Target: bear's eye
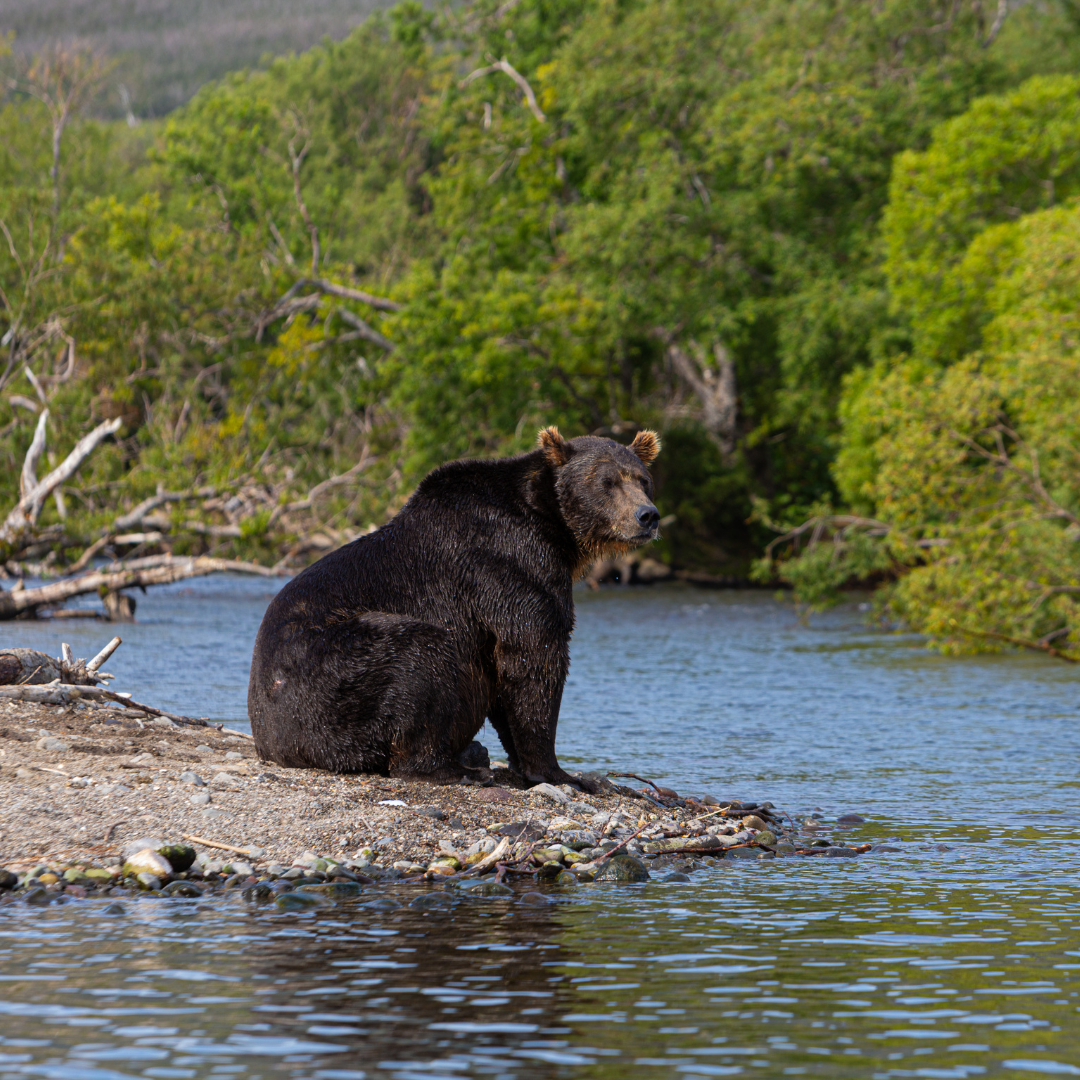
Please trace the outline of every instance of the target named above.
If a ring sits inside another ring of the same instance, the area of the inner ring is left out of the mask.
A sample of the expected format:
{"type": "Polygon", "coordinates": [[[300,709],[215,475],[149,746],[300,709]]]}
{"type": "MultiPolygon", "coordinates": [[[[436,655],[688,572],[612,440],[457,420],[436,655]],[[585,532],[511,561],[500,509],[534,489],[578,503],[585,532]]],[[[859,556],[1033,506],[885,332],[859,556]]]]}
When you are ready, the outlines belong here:
{"type": "Polygon", "coordinates": [[[616,485],[615,479],[609,476],[603,479],[602,482],[603,489],[608,492],[612,491],[616,485]]]}

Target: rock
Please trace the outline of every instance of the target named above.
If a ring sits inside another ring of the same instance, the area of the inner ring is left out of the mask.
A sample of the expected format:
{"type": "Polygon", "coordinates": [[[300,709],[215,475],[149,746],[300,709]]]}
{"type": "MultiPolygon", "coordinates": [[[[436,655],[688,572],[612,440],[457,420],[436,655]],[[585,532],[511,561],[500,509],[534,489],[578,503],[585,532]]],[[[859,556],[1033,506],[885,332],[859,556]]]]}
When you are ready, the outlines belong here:
{"type": "Polygon", "coordinates": [[[265,854],[265,849],[257,846],[248,845],[248,857],[254,859],[261,859],[265,854]]]}
{"type": "Polygon", "coordinates": [[[544,907],[552,905],[555,901],[550,897],[538,892],[525,892],[519,899],[519,903],[526,906],[531,906],[544,907]]]}
{"type": "Polygon", "coordinates": [[[88,879],[97,883],[103,883],[111,881],[113,876],[107,869],[95,867],[89,867],[84,872],[84,876],[88,879]]]}
{"type": "Polygon", "coordinates": [[[563,871],[553,880],[553,884],[561,886],[577,885],[580,883],[578,877],[569,872],[563,871]]]}
{"type": "Polygon", "coordinates": [[[663,883],[685,883],[691,880],[688,874],[678,871],[674,871],[657,880],[663,883]]]}
{"type": "Polygon", "coordinates": [[[181,774],[179,778],[181,782],[187,783],[197,787],[205,787],[206,783],[198,774],[192,771],[186,771],[181,774]]]}
{"type": "Polygon", "coordinates": [[[698,837],[677,837],[656,841],[649,841],[642,845],[642,851],[646,854],[660,854],[685,851],[715,851],[730,847],[739,842],[736,837],[708,835],[698,837]]]}
{"type": "Polygon", "coordinates": [[[470,882],[463,882],[459,887],[470,896],[483,897],[494,897],[513,896],[513,889],[498,882],[482,880],[470,882]]]}
{"type": "Polygon", "coordinates": [[[482,856],[489,854],[494,850],[498,843],[494,838],[489,836],[481,839],[468,848],[466,852],[466,856],[473,856],[477,855],[482,856]]]}
{"type": "Polygon", "coordinates": [[[309,911],[318,909],[327,905],[329,900],[317,893],[296,890],[279,895],[274,904],[281,911],[309,911]]]}
{"type": "Polygon", "coordinates": [[[761,830],[755,838],[755,841],[759,846],[771,848],[775,847],[777,843],[777,837],[770,829],[761,830]]]}
{"type": "Polygon", "coordinates": [[[82,870],[76,867],[71,867],[63,872],[63,880],[70,884],[74,884],[86,878],[86,876],[82,870]]]}
{"type": "Polygon", "coordinates": [[[121,850],[121,854],[125,860],[136,854],[148,849],[155,851],[165,846],[165,842],[162,839],[148,836],[134,840],[125,845],[121,850]]]}
{"type": "Polygon", "coordinates": [[[406,874],[411,875],[425,873],[427,868],[421,864],[415,862],[411,860],[399,860],[393,863],[394,869],[401,871],[406,874]]]}
{"type": "Polygon", "coordinates": [[[170,719],[166,717],[158,717],[151,721],[150,722],[151,726],[162,728],[175,728],[177,725],[170,719]]]}
{"type": "Polygon", "coordinates": [[[40,874],[38,880],[44,885],[57,884],[60,880],[60,876],[50,871],[40,874]]]}
{"type": "Polygon", "coordinates": [[[46,906],[51,902],[53,897],[41,886],[32,888],[24,895],[23,899],[26,904],[33,906],[46,906]]]}
{"type": "Polygon", "coordinates": [[[184,845],[161,845],[156,849],[159,855],[167,859],[174,873],[185,872],[193,866],[196,860],[196,852],[194,848],[184,845]]]}
{"type": "Polygon", "coordinates": [[[203,896],[203,890],[195,884],[189,881],[184,880],[171,882],[162,889],[163,895],[185,898],[197,898],[203,896]]]}
{"type": "Polygon", "coordinates": [[[279,876],[286,880],[294,881],[303,876],[304,872],[302,868],[298,867],[292,867],[279,876]]]}
{"type": "Polygon", "coordinates": [[[593,880],[598,881],[613,881],[621,883],[633,883],[649,881],[650,875],[643,862],[631,856],[625,855],[617,855],[611,857],[596,873],[593,880]]]}
{"type": "Polygon", "coordinates": [[[226,879],[224,883],[223,888],[228,891],[248,886],[252,880],[251,875],[239,873],[232,873],[226,879]]]}
{"type": "Polygon", "coordinates": [[[207,754],[211,754],[214,753],[213,748],[209,746],[204,744],[200,744],[195,748],[196,752],[207,754]]]}
{"type": "Polygon", "coordinates": [[[226,760],[235,761],[242,760],[244,757],[244,755],[236,751],[230,751],[225,754],[226,760]]]}
{"type": "Polygon", "coordinates": [[[570,797],[559,788],[547,783],[542,783],[527,789],[526,794],[543,797],[561,806],[566,805],[571,801],[570,797]]]}
{"type": "Polygon", "coordinates": [[[442,855],[437,858],[429,865],[429,869],[433,869],[438,866],[447,866],[451,871],[456,872],[462,869],[462,864],[455,856],[449,855],[442,855]]]}
{"type": "Polygon", "coordinates": [[[82,777],[74,777],[68,781],[66,786],[75,789],[84,789],[89,787],[90,783],[89,779],[82,777]]]}
{"type": "Polygon", "coordinates": [[[189,802],[194,805],[199,806],[203,806],[208,805],[211,801],[211,794],[207,791],[198,791],[190,797],[189,802]]]}
{"type": "Polygon", "coordinates": [[[126,915],[126,910],[122,904],[114,902],[107,905],[103,910],[103,914],[108,915],[126,915]]]}
{"type": "Polygon", "coordinates": [[[18,876],[10,871],[4,869],[0,869],[0,890],[7,891],[15,888],[18,882],[18,876]]]}
{"type": "Polygon", "coordinates": [[[70,750],[70,745],[57,738],[50,736],[38,739],[34,744],[36,748],[48,751],[66,751],[70,750]]]}
{"type": "Polygon", "coordinates": [[[837,819],[838,823],[844,825],[865,823],[865,818],[858,814],[852,813],[842,815],[837,819]]]}
{"type": "Polygon", "coordinates": [[[507,803],[513,801],[513,797],[510,792],[504,788],[496,786],[476,789],[473,797],[479,801],[490,803],[507,803]]]}
{"type": "Polygon", "coordinates": [[[853,858],[857,857],[857,852],[850,848],[845,846],[831,846],[825,850],[826,857],[839,858],[853,858]]]}
{"type": "Polygon", "coordinates": [[[438,807],[422,807],[415,810],[416,814],[436,820],[446,820],[448,815],[438,807]]]}
{"type": "Polygon", "coordinates": [[[231,790],[240,790],[243,786],[243,782],[237,777],[230,773],[220,772],[214,776],[210,782],[211,786],[222,789],[231,790]]]}
{"type": "Polygon", "coordinates": [[[147,872],[141,872],[136,875],[136,880],[140,888],[146,891],[160,891],[162,888],[162,882],[159,876],[153,873],[147,872]]]}
{"type": "Polygon", "coordinates": [[[500,836],[506,836],[523,841],[531,842],[542,839],[545,833],[543,828],[535,823],[524,821],[510,822],[500,827],[496,833],[500,836]]]}
{"type": "Polygon", "coordinates": [[[241,894],[242,898],[248,902],[261,902],[269,900],[279,894],[267,882],[260,882],[255,885],[244,889],[241,894]]]}
{"type": "Polygon", "coordinates": [[[143,752],[130,759],[130,763],[136,765],[145,766],[152,765],[156,759],[154,755],[148,752],[143,752]]]}
{"type": "Polygon", "coordinates": [[[286,872],[286,868],[278,863],[272,863],[267,866],[266,871],[267,875],[273,878],[282,877],[286,872]]]}
{"type": "Polygon", "coordinates": [[[126,861],[123,867],[123,874],[138,876],[143,872],[160,877],[170,877],[173,872],[173,867],[167,859],[156,851],[148,847],[131,855],[126,861]]]}
{"type": "Polygon", "coordinates": [[[74,899],[85,899],[87,895],[87,890],[84,886],[77,884],[70,884],[65,891],[63,896],[74,899]]]}
{"type": "Polygon", "coordinates": [[[764,820],[756,815],[748,815],[742,819],[742,823],[745,827],[759,832],[768,829],[768,826],[764,820]]]}
{"type": "Polygon", "coordinates": [[[360,883],[342,881],[325,883],[300,885],[294,891],[301,894],[314,893],[319,895],[337,898],[355,897],[361,894],[362,888],[360,883]]]}
{"type": "Polygon", "coordinates": [[[795,846],[791,841],[778,841],[775,848],[776,852],[782,854],[792,854],[796,851],[795,846]]]}
{"type": "Polygon", "coordinates": [[[201,811],[201,816],[207,819],[217,819],[227,816],[226,811],[211,807],[209,807],[201,811]]]}
{"type": "Polygon", "coordinates": [[[388,897],[381,897],[360,905],[364,909],[368,911],[381,913],[400,910],[402,905],[388,897]]]}
{"type": "Polygon", "coordinates": [[[246,877],[253,876],[255,872],[253,867],[249,863],[242,861],[234,861],[225,865],[224,869],[228,872],[246,877]]]}

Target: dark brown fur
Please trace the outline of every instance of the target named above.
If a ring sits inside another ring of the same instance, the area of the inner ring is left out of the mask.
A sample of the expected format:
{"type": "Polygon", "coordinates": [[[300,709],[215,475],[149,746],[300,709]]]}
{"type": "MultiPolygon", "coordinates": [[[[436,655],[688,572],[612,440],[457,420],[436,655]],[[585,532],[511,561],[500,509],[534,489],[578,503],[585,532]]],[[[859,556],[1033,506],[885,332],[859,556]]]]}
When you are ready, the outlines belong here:
{"type": "Polygon", "coordinates": [[[510,459],[451,462],[428,475],[398,515],[384,527],[324,557],[286,585],[267,608],[255,645],[247,700],[258,753],[284,765],[451,781],[466,773],[458,758],[488,717],[498,734],[513,769],[531,782],[573,783],[555,759],[555,735],[574,622],[572,582],[596,557],[642,544],[656,537],[658,516],[652,503],[652,483],[645,465],[659,453],[659,439],[642,431],[629,448],[599,437],[564,440],[553,427],[541,432],[537,451],[510,459]]]}

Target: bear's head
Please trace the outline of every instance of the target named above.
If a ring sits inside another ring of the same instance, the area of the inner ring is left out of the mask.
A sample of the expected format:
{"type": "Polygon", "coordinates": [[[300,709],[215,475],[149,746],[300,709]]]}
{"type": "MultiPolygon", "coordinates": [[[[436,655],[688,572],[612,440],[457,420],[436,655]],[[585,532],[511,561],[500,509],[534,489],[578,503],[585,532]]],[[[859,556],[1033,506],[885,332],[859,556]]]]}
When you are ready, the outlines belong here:
{"type": "Polygon", "coordinates": [[[660,440],[656,433],[646,430],[640,431],[628,447],[607,438],[587,436],[566,440],[555,427],[547,427],[539,433],[538,445],[549,465],[554,469],[556,490],[561,514],[572,531],[585,558],[590,561],[634,548],[657,538],[660,516],[652,501],[653,483],[647,467],[660,452],[660,440]]]}

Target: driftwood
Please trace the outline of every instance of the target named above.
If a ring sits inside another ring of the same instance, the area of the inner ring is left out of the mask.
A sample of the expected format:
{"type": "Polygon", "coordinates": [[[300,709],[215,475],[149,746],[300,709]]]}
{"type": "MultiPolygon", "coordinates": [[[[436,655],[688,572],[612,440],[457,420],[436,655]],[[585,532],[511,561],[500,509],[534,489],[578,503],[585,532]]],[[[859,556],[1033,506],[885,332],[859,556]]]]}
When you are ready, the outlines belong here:
{"type": "Polygon", "coordinates": [[[13,618],[64,602],[74,596],[96,593],[105,595],[129,588],[164,584],[217,572],[228,571],[257,574],[263,576],[276,576],[280,572],[253,563],[206,557],[177,557],[166,555],[134,560],[126,565],[114,564],[119,568],[93,572],[31,589],[15,589],[0,592],[0,620],[13,618]]]}

